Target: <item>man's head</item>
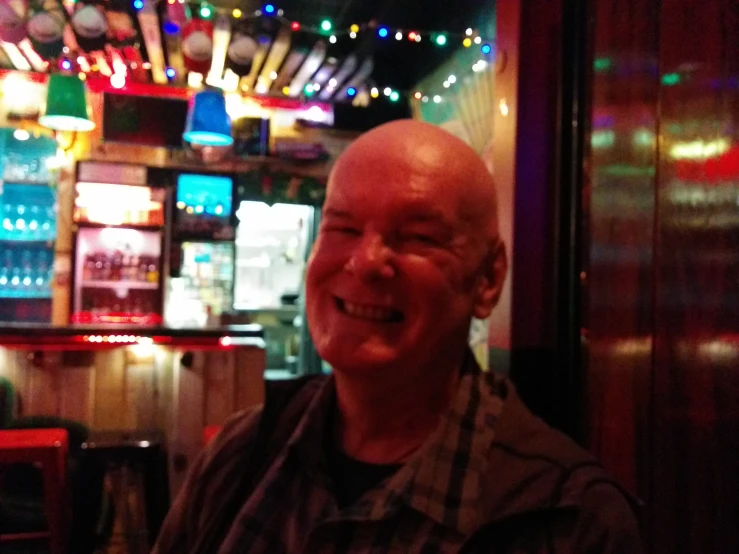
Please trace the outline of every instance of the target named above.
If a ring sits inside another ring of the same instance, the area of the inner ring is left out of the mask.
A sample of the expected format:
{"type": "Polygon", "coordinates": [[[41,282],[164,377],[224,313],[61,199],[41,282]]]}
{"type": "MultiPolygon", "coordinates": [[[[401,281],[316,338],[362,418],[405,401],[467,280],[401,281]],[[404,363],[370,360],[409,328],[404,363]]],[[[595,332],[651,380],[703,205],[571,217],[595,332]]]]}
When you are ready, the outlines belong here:
{"type": "Polygon", "coordinates": [[[359,138],[339,158],[330,176],[319,234],[310,259],[307,274],[307,315],[312,337],[320,355],[338,371],[381,373],[430,363],[445,353],[458,356],[466,341],[471,317],[487,318],[499,298],[507,268],[505,250],[499,238],[494,183],[482,160],[465,143],[436,127],[418,122],[406,120],[382,125],[359,138]]]}

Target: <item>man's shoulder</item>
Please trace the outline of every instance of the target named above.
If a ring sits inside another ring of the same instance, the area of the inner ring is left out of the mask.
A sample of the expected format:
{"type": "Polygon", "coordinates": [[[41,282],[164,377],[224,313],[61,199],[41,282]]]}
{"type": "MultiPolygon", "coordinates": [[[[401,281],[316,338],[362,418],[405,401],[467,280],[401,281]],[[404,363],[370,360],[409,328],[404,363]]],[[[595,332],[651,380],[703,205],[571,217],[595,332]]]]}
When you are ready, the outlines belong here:
{"type": "Polygon", "coordinates": [[[599,491],[605,487],[631,501],[630,497],[602,467],[598,461],[570,438],[548,425],[529,410],[518,396],[512,383],[506,379],[498,382],[505,403],[497,424],[489,457],[488,474],[484,486],[491,512],[497,514],[524,512],[553,507],[585,507],[588,503],[586,498],[597,485],[599,491]]]}
{"type": "Polygon", "coordinates": [[[228,456],[235,449],[241,449],[255,440],[260,427],[270,427],[264,430],[270,433],[279,431],[279,427],[294,426],[304,412],[305,407],[312,399],[322,385],[326,381],[326,377],[315,375],[283,380],[266,381],[265,386],[265,402],[260,405],[235,413],[228,418],[214,441],[212,450],[228,456]]]}

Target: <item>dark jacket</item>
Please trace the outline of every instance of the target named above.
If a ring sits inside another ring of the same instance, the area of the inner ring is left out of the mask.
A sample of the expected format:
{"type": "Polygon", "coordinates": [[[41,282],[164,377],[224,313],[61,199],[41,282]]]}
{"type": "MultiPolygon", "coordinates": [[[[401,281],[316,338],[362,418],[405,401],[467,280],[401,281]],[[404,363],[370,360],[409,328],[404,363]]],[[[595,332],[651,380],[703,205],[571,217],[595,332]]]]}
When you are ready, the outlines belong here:
{"type": "Polygon", "coordinates": [[[193,552],[250,553],[420,552],[631,554],[642,552],[636,520],[628,497],[588,454],[530,413],[507,380],[476,373],[461,383],[457,404],[424,451],[384,485],[348,510],[337,510],[321,460],[321,442],[315,443],[328,405],[334,401],[332,379],[318,378],[306,384],[291,398],[273,426],[268,445],[260,445],[260,464],[253,463],[261,410],[235,416],[194,466],[162,529],[154,554],[193,552]],[[258,473],[260,479],[237,492],[245,471],[258,473]],[[455,437],[452,449],[441,447],[455,437]],[[223,507],[235,504],[233,514],[223,507]]]}

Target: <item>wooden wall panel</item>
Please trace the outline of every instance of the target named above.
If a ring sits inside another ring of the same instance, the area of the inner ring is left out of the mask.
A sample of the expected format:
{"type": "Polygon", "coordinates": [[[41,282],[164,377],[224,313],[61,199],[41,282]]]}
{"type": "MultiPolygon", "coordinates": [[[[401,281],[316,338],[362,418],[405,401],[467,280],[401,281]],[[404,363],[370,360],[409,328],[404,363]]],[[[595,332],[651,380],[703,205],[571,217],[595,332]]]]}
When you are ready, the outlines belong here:
{"type": "Polygon", "coordinates": [[[236,401],[235,356],[229,356],[228,352],[216,351],[205,353],[205,365],[208,369],[204,375],[205,379],[204,420],[205,425],[218,425],[223,424],[227,417],[236,410],[236,401]]]}
{"type": "Polygon", "coordinates": [[[83,423],[93,430],[161,430],[165,435],[169,454],[170,490],[175,495],[192,461],[202,449],[202,436],[205,425],[220,425],[234,412],[260,404],[264,397],[263,377],[266,360],[265,350],[258,348],[241,348],[225,351],[192,352],[192,366],[186,367],[181,363],[185,351],[156,348],[153,355],[137,356],[125,348],[94,353],[87,358],[78,356],[63,357],[60,353],[45,352],[41,368],[31,362],[28,352],[0,349],[0,375],[12,381],[20,398],[21,416],[45,415],[62,417],[83,423]]]}
{"type": "Polygon", "coordinates": [[[80,422],[88,426],[92,425],[94,412],[95,390],[95,379],[96,373],[92,367],[67,367],[61,370],[63,383],[60,393],[60,401],[59,416],[68,419],[80,422]]]}
{"type": "Polygon", "coordinates": [[[264,349],[250,348],[244,348],[236,351],[236,410],[243,410],[263,403],[265,394],[264,387],[264,381],[259,372],[259,368],[266,367],[266,353],[264,349]]]}
{"type": "Polygon", "coordinates": [[[588,274],[588,363],[590,447],[607,466],[643,498],[651,553],[739,552],[739,460],[739,244],[739,22],[737,0],[596,1],[592,131],[592,186],[589,210],[590,266],[588,274]]]}
{"type": "Polygon", "coordinates": [[[128,399],[128,393],[126,369],[124,363],[124,351],[119,349],[99,353],[96,358],[94,369],[95,373],[95,387],[94,391],[95,397],[92,427],[101,430],[110,430],[131,428],[129,413],[131,409],[128,399]]]}

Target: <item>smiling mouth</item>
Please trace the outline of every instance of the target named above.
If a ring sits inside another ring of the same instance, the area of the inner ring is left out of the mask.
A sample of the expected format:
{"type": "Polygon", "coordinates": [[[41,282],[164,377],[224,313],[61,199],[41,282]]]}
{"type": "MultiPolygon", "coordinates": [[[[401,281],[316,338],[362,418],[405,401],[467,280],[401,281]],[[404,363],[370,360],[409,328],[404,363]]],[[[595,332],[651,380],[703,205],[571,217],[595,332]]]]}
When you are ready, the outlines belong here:
{"type": "Polygon", "coordinates": [[[357,304],[343,300],[337,297],[333,297],[339,310],[348,317],[382,323],[398,323],[404,321],[404,316],[400,311],[392,309],[375,306],[357,304]]]}

